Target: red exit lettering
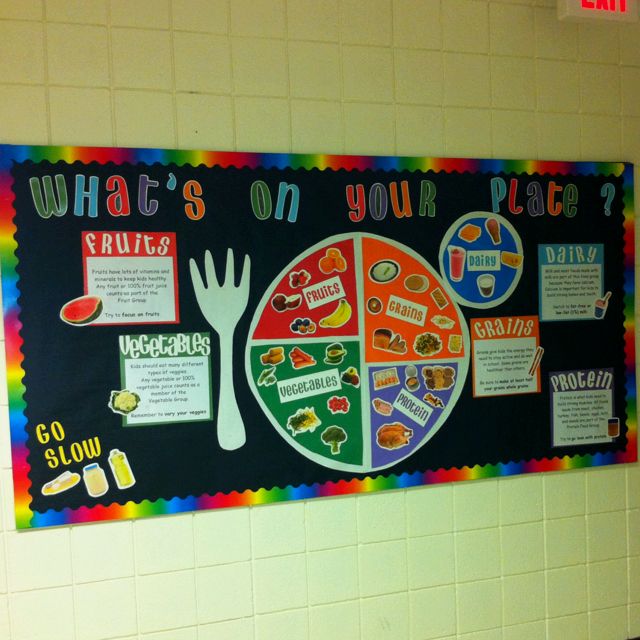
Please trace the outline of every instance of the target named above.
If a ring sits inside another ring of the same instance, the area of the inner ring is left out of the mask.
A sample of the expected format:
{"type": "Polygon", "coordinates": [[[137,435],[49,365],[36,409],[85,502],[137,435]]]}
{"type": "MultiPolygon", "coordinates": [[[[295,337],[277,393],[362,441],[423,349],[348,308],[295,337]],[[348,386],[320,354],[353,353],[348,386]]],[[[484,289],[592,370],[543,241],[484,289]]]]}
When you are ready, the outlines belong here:
{"type": "Polygon", "coordinates": [[[583,9],[614,12],[622,13],[626,13],[627,9],[627,4],[626,0],[581,0],[581,5],[583,9]]]}

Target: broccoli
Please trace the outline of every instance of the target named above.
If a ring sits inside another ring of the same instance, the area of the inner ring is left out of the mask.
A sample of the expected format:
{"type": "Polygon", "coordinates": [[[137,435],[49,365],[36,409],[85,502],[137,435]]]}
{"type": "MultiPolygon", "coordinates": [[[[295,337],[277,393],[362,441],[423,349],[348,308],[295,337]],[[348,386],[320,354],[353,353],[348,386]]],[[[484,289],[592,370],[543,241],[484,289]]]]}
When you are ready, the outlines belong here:
{"type": "Polygon", "coordinates": [[[331,447],[331,455],[339,455],[341,444],[347,440],[347,434],[343,428],[334,425],[327,428],[322,432],[321,437],[322,441],[327,445],[331,447]]]}

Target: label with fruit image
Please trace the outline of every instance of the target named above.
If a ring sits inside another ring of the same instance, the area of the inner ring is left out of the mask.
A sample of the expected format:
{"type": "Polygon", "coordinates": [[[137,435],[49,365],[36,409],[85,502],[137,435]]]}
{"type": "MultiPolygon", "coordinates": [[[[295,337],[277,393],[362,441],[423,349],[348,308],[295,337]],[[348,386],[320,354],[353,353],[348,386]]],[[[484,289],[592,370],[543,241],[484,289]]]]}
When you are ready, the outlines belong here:
{"type": "Polygon", "coordinates": [[[421,256],[403,244],[365,233],[331,237],[309,249],[285,268],[261,299],[252,322],[246,356],[248,382],[268,418],[280,434],[293,448],[317,463],[334,469],[364,472],[392,466],[424,445],[446,421],[460,394],[468,370],[469,334],[462,314],[435,271],[421,256]]]}

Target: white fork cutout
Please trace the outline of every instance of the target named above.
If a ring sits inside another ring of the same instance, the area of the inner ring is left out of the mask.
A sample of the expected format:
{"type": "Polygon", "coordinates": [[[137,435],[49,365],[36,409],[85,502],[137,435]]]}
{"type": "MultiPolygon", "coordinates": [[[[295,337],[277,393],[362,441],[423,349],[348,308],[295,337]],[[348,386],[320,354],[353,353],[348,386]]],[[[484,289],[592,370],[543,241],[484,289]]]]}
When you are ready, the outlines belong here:
{"type": "Polygon", "coordinates": [[[223,283],[217,277],[211,253],[207,249],[204,260],[204,282],[194,259],[190,259],[189,263],[192,282],[199,307],[206,320],[219,335],[220,347],[220,389],[218,401],[217,435],[220,446],[226,450],[236,450],[246,443],[246,432],[237,403],[233,383],[233,338],[236,325],[246,309],[250,285],[250,256],[245,255],[242,273],[239,284],[235,286],[233,250],[229,248],[227,252],[226,266],[223,283]]]}

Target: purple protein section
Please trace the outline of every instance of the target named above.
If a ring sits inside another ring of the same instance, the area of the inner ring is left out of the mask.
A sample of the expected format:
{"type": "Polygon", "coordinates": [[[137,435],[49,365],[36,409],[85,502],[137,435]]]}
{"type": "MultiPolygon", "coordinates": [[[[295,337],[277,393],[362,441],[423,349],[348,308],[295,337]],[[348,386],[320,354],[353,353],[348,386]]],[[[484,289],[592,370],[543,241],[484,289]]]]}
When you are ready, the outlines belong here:
{"type": "Polygon", "coordinates": [[[432,363],[421,361],[399,365],[389,365],[370,367],[368,372],[369,378],[370,402],[372,466],[375,468],[392,464],[406,457],[419,448],[421,444],[428,435],[439,428],[443,421],[442,416],[447,407],[458,381],[458,362],[444,362],[432,363]],[[430,407],[432,411],[424,427],[417,423],[400,411],[394,409],[390,416],[384,416],[375,411],[372,402],[376,397],[392,405],[402,389],[430,407]],[[377,431],[381,426],[393,423],[400,423],[412,430],[413,434],[408,444],[399,448],[391,450],[380,447],[377,442],[377,431]],[[452,386],[448,389],[437,390],[429,389],[426,385],[422,370],[426,366],[451,366],[455,371],[452,386]],[[391,368],[395,368],[398,374],[399,384],[376,390],[374,386],[373,376],[376,371],[385,370],[391,368]],[[405,369],[412,364],[416,367],[420,384],[418,388],[412,391],[408,389],[405,383],[406,376],[405,369]],[[431,393],[445,404],[442,408],[432,407],[422,399],[426,393],[431,393]]]}

